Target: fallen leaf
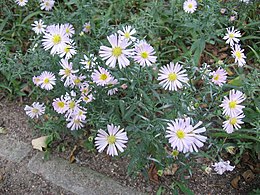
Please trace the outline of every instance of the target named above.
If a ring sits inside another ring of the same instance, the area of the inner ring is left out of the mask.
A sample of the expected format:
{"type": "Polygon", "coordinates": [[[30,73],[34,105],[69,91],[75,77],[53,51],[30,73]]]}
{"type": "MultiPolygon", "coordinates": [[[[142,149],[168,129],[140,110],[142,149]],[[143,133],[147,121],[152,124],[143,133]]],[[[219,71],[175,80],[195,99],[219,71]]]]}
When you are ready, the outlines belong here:
{"type": "Polygon", "coordinates": [[[157,184],[159,183],[159,180],[158,176],[157,172],[158,174],[156,167],[154,163],[153,162],[148,172],[149,179],[157,184]]]}
{"type": "Polygon", "coordinates": [[[47,140],[49,136],[43,136],[32,140],[32,142],[31,142],[34,149],[39,149],[37,150],[43,151],[43,149],[47,148],[47,140]]]}
{"type": "Polygon", "coordinates": [[[170,175],[171,176],[175,174],[175,173],[178,169],[178,165],[177,164],[173,164],[170,166],[165,168],[164,172],[163,173],[166,177],[168,175],[169,176],[170,175]]]}
{"type": "Polygon", "coordinates": [[[241,178],[239,175],[235,177],[231,182],[232,187],[236,189],[238,189],[239,186],[238,185],[241,178]]]}
{"type": "Polygon", "coordinates": [[[1,127],[0,128],[0,134],[6,134],[7,132],[5,128],[1,127]]]}
{"type": "Polygon", "coordinates": [[[76,159],[74,154],[77,148],[77,146],[76,144],[70,154],[69,159],[70,164],[71,163],[75,162],[76,159]]]}
{"type": "Polygon", "coordinates": [[[255,175],[254,174],[251,170],[246,170],[248,171],[245,171],[242,175],[246,182],[250,182],[254,179],[255,175]]]}

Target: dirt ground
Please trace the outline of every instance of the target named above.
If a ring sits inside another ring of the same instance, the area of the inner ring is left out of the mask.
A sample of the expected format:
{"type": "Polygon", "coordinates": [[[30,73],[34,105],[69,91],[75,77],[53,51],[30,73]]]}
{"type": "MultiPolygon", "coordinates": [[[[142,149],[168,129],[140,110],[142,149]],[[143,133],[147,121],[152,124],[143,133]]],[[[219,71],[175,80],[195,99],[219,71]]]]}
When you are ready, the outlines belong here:
{"type": "MultiPolygon", "coordinates": [[[[87,166],[94,170],[111,177],[123,185],[133,187],[143,192],[150,194],[156,194],[160,186],[164,186],[165,191],[161,194],[171,194],[169,187],[174,181],[174,176],[164,176],[159,178],[159,183],[156,184],[150,181],[145,180],[141,175],[135,178],[131,177],[127,175],[127,168],[128,160],[120,158],[109,158],[104,154],[99,154],[95,152],[87,152],[84,148],[78,147],[73,156],[75,157],[74,162],[81,166],[87,166]]],[[[219,175],[213,172],[208,174],[199,169],[194,169],[191,177],[188,173],[186,177],[188,187],[196,194],[226,194],[248,194],[254,190],[252,189],[260,188],[260,175],[254,174],[254,178],[244,179],[242,174],[250,168],[245,166],[236,169],[230,173],[219,175]],[[231,181],[238,176],[241,176],[236,189],[231,186],[231,181]]],[[[20,168],[19,164],[9,162],[0,158],[0,194],[65,194],[63,195],[71,194],[60,188],[42,180],[42,178],[20,168]],[[37,189],[44,189],[38,192],[37,189]]],[[[12,138],[18,139],[25,142],[30,143],[32,139],[39,137],[41,134],[28,126],[27,117],[23,109],[25,105],[18,102],[12,102],[5,100],[0,100],[0,127],[4,127],[7,131],[7,135],[12,138]]],[[[63,144],[66,144],[67,151],[58,153],[55,148],[53,154],[70,160],[71,152],[77,143],[77,141],[70,138],[71,137],[66,137],[63,144]]],[[[21,163],[25,163],[28,159],[24,159],[21,163]]]]}

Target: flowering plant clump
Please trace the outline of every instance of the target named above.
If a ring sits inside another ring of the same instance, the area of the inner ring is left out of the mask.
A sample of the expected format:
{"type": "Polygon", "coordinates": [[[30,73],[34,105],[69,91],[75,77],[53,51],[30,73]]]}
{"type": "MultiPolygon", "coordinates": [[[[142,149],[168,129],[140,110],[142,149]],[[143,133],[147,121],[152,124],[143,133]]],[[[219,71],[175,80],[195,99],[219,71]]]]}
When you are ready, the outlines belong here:
{"type": "Polygon", "coordinates": [[[237,18],[244,5],[253,9],[255,4],[248,1],[237,1],[237,7],[230,1],[224,5],[219,2],[209,0],[205,1],[188,0],[184,1],[140,3],[134,4],[130,1],[124,4],[109,1],[111,6],[97,2],[67,1],[63,3],[52,0],[41,0],[40,2],[24,1],[16,1],[17,9],[35,9],[35,14],[30,15],[22,21],[30,26],[30,37],[24,37],[30,45],[24,59],[28,66],[27,74],[23,74],[29,89],[29,94],[36,102],[25,106],[25,112],[34,122],[48,133],[57,135],[63,133],[81,133],[88,136],[94,150],[116,158],[120,156],[130,157],[129,173],[143,172],[151,163],[155,163],[158,169],[166,169],[174,163],[186,167],[190,167],[189,161],[196,157],[210,158],[210,160],[220,162],[213,165],[215,171],[219,174],[235,169],[228,163],[237,164],[244,150],[253,148],[242,146],[240,141],[260,144],[259,139],[259,121],[255,122],[259,113],[257,98],[259,78],[258,71],[252,67],[258,62],[252,56],[257,56],[257,46],[247,46],[253,36],[249,28],[242,28],[239,22],[230,21],[230,17],[237,18]],[[236,145],[240,152],[227,161],[223,156],[223,149],[230,145],[236,145]],[[241,10],[229,11],[234,7],[241,10]],[[251,80],[246,74],[254,76],[251,80]],[[126,14],[129,10],[131,6],[131,14],[126,14]]]}

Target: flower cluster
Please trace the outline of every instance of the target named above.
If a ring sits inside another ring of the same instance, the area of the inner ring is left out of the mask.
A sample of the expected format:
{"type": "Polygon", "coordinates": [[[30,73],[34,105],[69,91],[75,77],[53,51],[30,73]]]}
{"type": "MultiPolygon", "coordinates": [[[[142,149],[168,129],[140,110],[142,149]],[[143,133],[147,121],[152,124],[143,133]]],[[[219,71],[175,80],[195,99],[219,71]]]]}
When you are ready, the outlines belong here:
{"type": "Polygon", "coordinates": [[[231,166],[230,163],[230,161],[225,161],[221,160],[220,162],[216,163],[213,165],[211,165],[215,168],[214,169],[218,174],[222,175],[224,172],[229,171],[234,171],[232,170],[236,167],[235,166],[231,166]]]}
{"type": "Polygon", "coordinates": [[[246,99],[244,94],[241,92],[237,90],[237,91],[233,89],[229,92],[229,97],[227,97],[225,96],[220,107],[221,107],[225,110],[223,110],[223,115],[227,117],[228,119],[223,123],[223,127],[226,131],[228,133],[232,133],[234,130],[234,128],[237,129],[241,128],[240,124],[244,124],[242,120],[245,116],[242,109],[244,108],[244,106],[239,104],[241,103],[246,99]]]}
{"type": "MultiPolygon", "coordinates": [[[[55,2],[55,0],[39,0],[40,2],[40,9],[42,10],[49,11],[53,9],[55,2]]],[[[24,6],[28,3],[28,0],[15,0],[18,5],[23,7],[24,6]]]]}
{"type": "Polygon", "coordinates": [[[228,44],[230,44],[232,51],[232,55],[235,59],[235,63],[238,63],[238,66],[243,67],[246,63],[245,59],[246,57],[244,53],[243,54],[244,50],[245,49],[241,49],[241,45],[239,44],[240,40],[238,39],[242,36],[241,35],[240,31],[234,29],[234,26],[226,29],[227,30],[227,34],[222,38],[227,41],[225,42],[228,44]]]}

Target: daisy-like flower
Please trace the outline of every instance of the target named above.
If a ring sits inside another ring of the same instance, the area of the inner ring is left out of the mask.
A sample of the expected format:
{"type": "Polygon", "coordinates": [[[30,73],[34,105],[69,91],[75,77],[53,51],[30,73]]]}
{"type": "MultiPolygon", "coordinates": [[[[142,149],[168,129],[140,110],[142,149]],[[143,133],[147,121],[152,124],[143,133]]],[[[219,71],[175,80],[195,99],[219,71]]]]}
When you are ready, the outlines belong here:
{"type": "Polygon", "coordinates": [[[23,7],[24,6],[27,4],[28,0],[16,0],[16,2],[18,5],[23,7]]]}
{"type": "Polygon", "coordinates": [[[82,31],[86,33],[90,33],[91,29],[91,25],[90,22],[86,22],[83,26],[83,27],[82,31]]]}
{"type": "Polygon", "coordinates": [[[112,77],[109,72],[105,69],[99,66],[98,67],[98,71],[97,69],[93,72],[91,77],[92,77],[93,82],[94,82],[98,85],[104,86],[108,84],[110,81],[112,77]]]}
{"type": "Polygon", "coordinates": [[[55,75],[51,72],[45,71],[41,73],[40,77],[40,81],[39,83],[41,88],[44,89],[49,90],[53,89],[53,85],[57,84],[55,82],[56,80],[55,75]]]}
{"type": "Polygon", "coordinates": [[[78,119],[77,117],[73,117],[66,120],[68,121],[67,128],[70,128],[73,132],[73,130],[77,130],[82,128],[86,122],[86,121],[78,119]]]}
{"type": "Polygon", "coordinates": [[[127,58],[131,53],[132,50],[130,49],[126,49],[131,43],[126,39],[120,40],[120,38],[116,35],[118,34],[114,34],[107,37],[107,38],[112,47],[113,48],[110,48],[106,46],[101,46],[99,52],[99,54],[102,59],[102,60],[106,60],[106,65],[110,66],[113,69],[118,61],[119,67],[120,69],[125,67],[129,65],[130,63],[130,62],[127,58]]]}
{"type": "Polygon", "coordinates": [[[171,63],[166,65],[160,68],[159,72],[161,72],[157,75],[159,75],[158,79],[160,82],[159,84],[163,86],[166,90],[177,91],[179,87],[180,90],[183,86],[182,83],[187,83],[189,79],[188,79],[185,68],[183,71],[182,68],[183,66],[178,63],[174,64],[173,62],[169,62],[171,63]]]}
{"type": "Polygon", "coordinates": [[[36,117],[37,118],[40,116],[44,114],[45,110],[45,108],[44,103],[40,104],[39,102],[35,102],[31,105],[33,106],[30,106],[26,105],[24,109],[26,113],[29,117],[34,118],[36,117]]]}
{"type": "Polygon", "coordinates": [[[158,57],[154,56],[155,52],[153,47],[145,41],[142,40],[137,44],[135,46],[133,59],[142,66],[150,66],[154,63],[155,63],[157,58],[158,57]]]}
{"type": "Polygon", "coordinates": [[[83,95],[82,94],[81,99],[86,103],[92,102],[94,98],[92,94],[87,94],[89,95],[83,95]]]}
{"type": "Polygon", "coordinates": [[[45,32],[46,25],[44,25],[44,23],[41,19],[38,21],[34,21],[34,23],[32,25],[33,28],[31,29],[37,34],[41,34],[45,32]]]}
{"type": "Polygon", "coordinates": [[[40,86],[41,80],[40,76],[33,76],[32,81],[33,79],[33,83],[37,86],[40,86]]]}
{"type": "Polygon", "coordinates": [[[233,47],[234,43],[238,43],[240,40],[237,38],[242,36],[241,35],[241,34],[239,30],[235,30],[234,27],[234,26],[230,27],[226,29],[227,30],[227,34],[222,38],[227,41],[226,42],[228,45],[229,43],[231,47],[232,45],[233,47]]]}
{"type": "Polygon", "coordinates": [[[248,4],[250,1],[251,0],[240,0],[240,1],[248,4]]]}
{"type": "Polygon", "coordinates": [[[69,109],[67,102],[62,95],[60,98],[58,98],[54,99],[52,105],[54,109],[57,113],[63,114],[64,113],[69,109]]]}
{"type": "Polygon", "coordinates": [[[183,8],[185,12],[190,13],[194,13],[196,11],[197,7],[197,2],[194,0],[186,0],[183,4],[183,8]]]}
{"type": "Polygon", "coordinates": [[[72,79],[71,85],[70,85],[72,88],[76,86],[78,87],[82,87],[80,86],[84,83],[82,81],[86,79],[86,76],[81,74],[79,76],[77,75],[72,75],[71,81],[72,79]]]}
{"type": "Polygon", "coordinates": [[[83,69],[87,69],[87,70],[96,65],[96,62],[95,62],[97,58],[93,55],[95,54],[90,54],[88,58],[88,56],[84,54],[84,59],[81,59],[80,64],[84,65],[83,68],[83,69]]]}
{"type": "Polygon", "coordinates": [[[233,88],[229,93],[229,98],[225,96],[223,102],[222,100],[222,104],[219,106],[222,107],[224,109],[223,114],[224,115],[226,115],[232,117],[236,116],[243,112],[242,109],[246,106],[240,105],[239,104],[241,103],[246,99],[244,94],[237,90],[236,92],[233,88]]]}
{"type": "Polygon", "coordinates": [[[135,28],[133,28],[130,26],[125,26],[124,28],[123,26],[123,31],[119,30],[117,31],[120,36],[121,34],[121,38],[124,39],[135,41],[137,39],[131,35],[134,35],[136,32],[135,28]]]}
{"type": "Polygon", "coordinates": [[[72,81],[72,78],[73,74],[77,73],[80,70],[75,70],[71,69],[74,68],[71,66],[73,66],[72,62],[70,62],[66,59],[61,59],[60,64],[61,65],[63,69],[60,69],[59,74],[61,77],[62,75],[61,79],[63,82],[65,78],[66,79],[64,83],[65,88],[66,87],[70,85],[71,85],[72,81]]]}
{"type": "Polygon", "coordinates": [[[212,82],[217,85],[220,86],[222,86],[225,82],[226,84],[227,75],[226,77],[227,73],[224,69],[220,68],[219,68],[215,71],[213,71],[211,75],[212,75],[212,82]]]}
{"type": "Polygon", "coordinates": [[[45,34],[43,37],[43,43],[44,49],[47,50],[51,49],[51,54],[53,55],[57,53],[62,52],[66,45],[70,43],[70,40],[66,33],[66,32],[59,24],[57,25],[52,25],[47,27],[45,34]]]}
{"type": "Polygon", "coordinates": [[[48,11],[52,10],[53,7],[55,2],[54,0],[41,0],[41,5],[40,3],[41,9],[41,10],[45,10],[48,11]]]}
{"type": "Polygon", "coordinates": [[[70,94],[66,93],[65,97],[66,103],[67,101],[68,110],[66,112],[65,117],[68,119],[72,117],[76,111],[77,110],[81,109],[80,103],[81,101],[81,99],[77,100],[75,99],[76,95],[77,94],[73,91],[72,90],[70,94]]]}
{"type": "Polygon", "coordinates": [[[234,171],[232,170],[236,167],[235,166],[231,166],[230,163],[230,161],[225,161],[221,160],[220,162],[216,163],[213,165],[211,165],[215,168],[214,169],[218,174],[222,175],[224,172],[229,171],[234,171]]]}
{"type": "Polygon", "coordinates": [[[77,53],[75,47],[75,43],[73,42],[68,43],[70,44],[65,44],[64,48],[60,51],[58,52],[60,57],[63,58],[64,56],[66,60],[67,59],[73,58],[71,57],[77,53]]]}
{"type": "Polygon", "coordinates": [[[118,80],[112,77],[110,81],[108,83],[108,87],[112,89],[107,90],[109,91],[106,93],[110,96],[115,94],[118,90],[119,89],[113,86],[118,84],[118,80]]]}
{"type": "Polygon", "coordinates": [[[232,46],[232,55],[235,59],[235,63],[238,63],[238,66],[241,67],[246,64],[246,60],[245,62],[246,57],[244,53],[243,54],[244,49],[241,49],[240,45],[239,44],[235,44],[234,49],[232,46]]]}
{"type": "Polygon", "coordinates": [[[95,145],[97,148],[98,152],[102,152],[108,145],[107,154],[113,156],[119,155],[117,150],[119,150],[121,152],[123,152],[126,147],[126,145],[124,145],[128,142],[128,138],[126,132],[124,132],[124,129],[119,130],[120,128],[120,126],[114,126],[112,123],[111,125],[107,125],[108,134],[106,131],[105,131],[101,129],[98,130],[98,133],[96,138],[95,139],[95,145]]]}
{"type": "Polygon", "coordinates": [[[64,28],[65,32],[68,36],[68,37],[72,37],[75,33],[75,29],[74,29],[73,25],[72,25],[68,23],[67,23],[62,26],[64,28]]]}
{"type": "Polygon", "coordinates": [[[245,123],[241,120],[246,116],[243,113],[236,116],[230,117],[229,118],[229,119],[223,122],[223,127],[224,129],[228,134],[233,133],[235,127],[236,130],[241,128],[240,124],[241,124],[245,123]]]}

